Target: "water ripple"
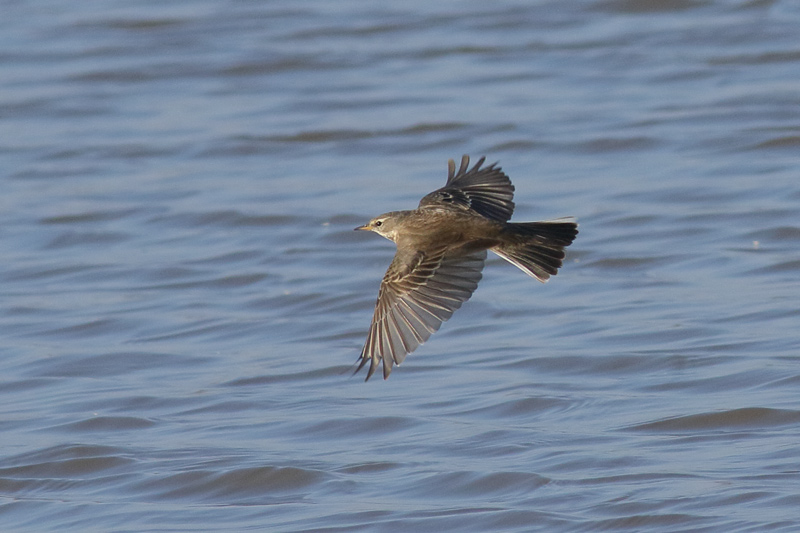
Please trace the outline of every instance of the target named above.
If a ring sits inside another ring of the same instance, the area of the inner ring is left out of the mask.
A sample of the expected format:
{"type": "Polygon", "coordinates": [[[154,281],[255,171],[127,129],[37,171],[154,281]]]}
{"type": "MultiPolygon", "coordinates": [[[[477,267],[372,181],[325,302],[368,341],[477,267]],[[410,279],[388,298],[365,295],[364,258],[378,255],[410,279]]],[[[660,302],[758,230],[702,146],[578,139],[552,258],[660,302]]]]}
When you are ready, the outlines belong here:
{"type": "Polygon", "coordinates": [[[788,1],[598,0],[440,4],[238,2],[118,3],[100,0],[90,3],[5,3],[0,25],[0,117],[7,132],[0,145],[6,171],[0,213],[0,334],[0,432],[0,518],[4,531],[617,531],[794,531],[800,529],[796,483],[798,444],[800,209],[798,10],[788,1]],[[352,229],[381,212],[409,208],[447,179],[446,161],[465,153],[500,162],[515,184],[515,222],[576,215],[582,230],[557,277],[541,285],[494,256],[473,298],[385,381],[352,376],[383,276],[395,252],[391,242],[352,229]]]}

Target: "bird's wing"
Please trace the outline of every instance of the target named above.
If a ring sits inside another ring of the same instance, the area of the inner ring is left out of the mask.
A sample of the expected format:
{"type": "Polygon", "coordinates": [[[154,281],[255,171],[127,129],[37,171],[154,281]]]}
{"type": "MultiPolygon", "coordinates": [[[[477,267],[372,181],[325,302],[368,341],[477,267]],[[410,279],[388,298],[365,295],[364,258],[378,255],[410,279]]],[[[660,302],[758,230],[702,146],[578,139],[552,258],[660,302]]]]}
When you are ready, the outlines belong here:
{"type": "Polygon", "coordinates": [[[473,293],[482,275],[486,251],[473,252],[454,256],[443,248],[432,252],[417,252],[409,257],[398,253],[386,273],[381,284],[372,322],[356,373],[369,361],[368,380],[382,363],[384,380],[390,374],[393,364],[400,364],[406,356],[429,338],[473,293]]]}
{"type": "Polygon", "coordinates": [[[515,205],[513,201],[514,187],[506,174],[495,163],[484,168],[480,168],[486,158],[481,157],[473,167],[468,169],[470,157],[464,154],[459,169],[456,173],[455,162],[451,159],[448,163],[448,179],[445,186],[423,197],[419,204],[419,208],[434,207],[452,207],[473,211],[488,218],[502,222],[507,222],[511,217],[515,205]]]}

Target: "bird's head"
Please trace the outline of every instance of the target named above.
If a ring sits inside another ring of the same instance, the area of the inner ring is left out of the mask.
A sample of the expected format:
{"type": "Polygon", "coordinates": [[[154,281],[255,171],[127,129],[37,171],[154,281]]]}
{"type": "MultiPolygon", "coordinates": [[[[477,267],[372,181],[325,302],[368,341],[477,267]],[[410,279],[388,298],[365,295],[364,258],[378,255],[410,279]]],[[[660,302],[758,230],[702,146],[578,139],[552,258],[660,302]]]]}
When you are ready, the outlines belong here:
{"type": "Polygon", "coordinates": [[[390,212],[378,216],[370,220],[367,224],[355,228],[355,230],[362,230],[374,232],[392,241],[396,241],[398,228],[400,223],[404,217],[402,212],[390,212]]]}

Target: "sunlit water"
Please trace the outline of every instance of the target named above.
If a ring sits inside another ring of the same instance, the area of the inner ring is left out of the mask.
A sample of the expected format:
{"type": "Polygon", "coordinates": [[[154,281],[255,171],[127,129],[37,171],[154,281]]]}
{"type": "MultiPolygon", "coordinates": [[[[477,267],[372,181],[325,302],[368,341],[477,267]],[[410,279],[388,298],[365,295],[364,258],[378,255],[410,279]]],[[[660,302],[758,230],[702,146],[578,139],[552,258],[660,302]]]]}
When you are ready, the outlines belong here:
{"type": "Polygon", "coordinates": [[[0,432],[0,528],[4,531],[797,531],[800,527],[800,49],[800,7],[790,0],[459,2],[161,2],[5,2],[0,20],[0,253],[0,432]],[[365,336],[381,277],[393,255],[392,243],[351,229],[383,211],[408,208],[445,181],[447,160],[466,153],[499,161],[517,187],[515,221],[577,216],[581,232],[557,278],[542,286],[498,258],[491,258],[474,298],[385,381],[350,376],[365,336]]]}

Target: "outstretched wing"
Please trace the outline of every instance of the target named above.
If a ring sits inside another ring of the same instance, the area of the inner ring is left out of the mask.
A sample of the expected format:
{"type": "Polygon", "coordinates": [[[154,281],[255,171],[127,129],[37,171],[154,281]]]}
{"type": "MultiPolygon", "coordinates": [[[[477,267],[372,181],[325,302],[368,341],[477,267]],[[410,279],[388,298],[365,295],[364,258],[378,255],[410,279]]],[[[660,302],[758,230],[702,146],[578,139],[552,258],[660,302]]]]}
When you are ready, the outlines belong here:
{"type": "Polygon", "coordinates": [[[470,159],[468,155],[463,155],[458,173],[455,169],[455,162],[451,159],[448,163],[448,179],[445,186],[423,197],[419,204],[419,208],[434,207],[452,207],[473,211],[488,218],[502,222],[506,222],[511,218],[515,205],[513,201],[514,187],[509,179],[495,163],[484,168],[480,168],[486,157],[481,157],[472,169],[468,169],[470,159]]]}
{"type": "Polygon", "coordinates": [[[409,258],[397,253],[381,284],[372,322],[356,373],[369,361],[370,365],[366,379],[370,378],[382,363],[384,380],[388,377],[394,364],[401,364],[406,356],[429,338],[473,293],[482,275],[486,251],[475,252],[465,255],[449,256],[444,248],[432,252],[417,252],[409,258]]]}

